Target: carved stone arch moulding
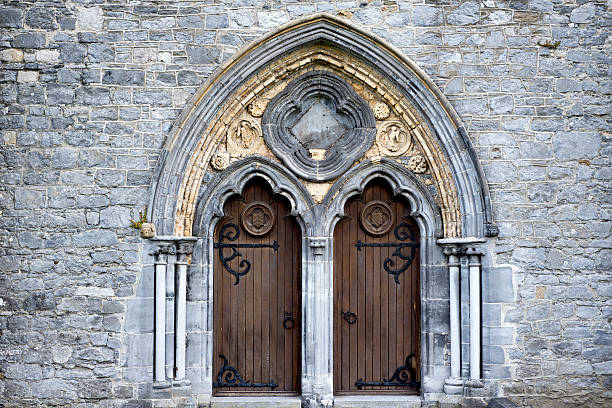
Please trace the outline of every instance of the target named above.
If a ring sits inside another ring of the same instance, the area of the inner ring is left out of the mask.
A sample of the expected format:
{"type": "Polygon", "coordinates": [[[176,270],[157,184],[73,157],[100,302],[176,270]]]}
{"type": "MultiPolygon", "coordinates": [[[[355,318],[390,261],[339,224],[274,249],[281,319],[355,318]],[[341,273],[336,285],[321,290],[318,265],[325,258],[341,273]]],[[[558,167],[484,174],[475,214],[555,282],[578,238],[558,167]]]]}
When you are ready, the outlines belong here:
{"type": "Polygon", "coordinates": [[[337,75],[324,71],[311,71],[290,82],[285,89],[270,101],[263,116],[263,125],[264,139],[271,150],[297,175],[309,181],[323,181],[335,178],[345,171],[371,147],[374,138],[376,123],[370,107],[353,89],[349,84],[337,75]]]}
{"type": "Polygon", "coordinates": [[[151,212],[160,234],[182,236],[191,235],[198,197],[207,172],[223,177],[232,164],[250,156],[261,156],[286,167],[313,193],[312,186],[319,190],[321,198],[326,194],[332,181],[360,162],[369,159],[375,161],[387,156],[412,173],[418,181],[429,189],[440,210],[443,237],[482,236],[494,232],[488,190],[481,167],[461,122],[448,102],[429,78],[421,70],[398,51],[341,19],[325,14],[318,14],[287,25],[246,48],[220,68],[218,74],[200,89],[190,107],[182,114],[160,157],[152,185],[151,212]],[[314,128],[304,124],[313,118],[322,120],[314,128]]]}

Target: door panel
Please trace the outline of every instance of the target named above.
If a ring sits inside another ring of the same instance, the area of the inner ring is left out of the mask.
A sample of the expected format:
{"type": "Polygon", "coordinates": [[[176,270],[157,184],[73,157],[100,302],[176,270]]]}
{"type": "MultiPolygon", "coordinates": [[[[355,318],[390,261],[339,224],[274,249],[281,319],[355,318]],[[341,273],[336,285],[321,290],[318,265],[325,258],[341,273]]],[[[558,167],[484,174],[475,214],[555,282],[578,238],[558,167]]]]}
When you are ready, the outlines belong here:
{"type": "Polygon", "coordinates": [[[419,228],[411,217],[408,203],[401,199],[394,199],[390,190],[382,181],[374,181],[365,188],[363,194],[349,200],[345,207],[345,216],[337,225],[334,232],[334,386],[336,394],[379,393],[418,393],[420,378],[420,349],[419,326],[420,306],[419,283],[419,228]]]}
{"type": "Polygon", "coordinates": [[[274,195],[261,179],[247,185],[242,195],[232,198],[226,203],[224,217],[217,226],[215,234],[214,263],[214,342],[213,379],[214,395],[271,393],[276,394],[297,393],[300,387],[301,333],[301,235],[299,226],[290,214],[290,206],[282,197],[274,195]]]}

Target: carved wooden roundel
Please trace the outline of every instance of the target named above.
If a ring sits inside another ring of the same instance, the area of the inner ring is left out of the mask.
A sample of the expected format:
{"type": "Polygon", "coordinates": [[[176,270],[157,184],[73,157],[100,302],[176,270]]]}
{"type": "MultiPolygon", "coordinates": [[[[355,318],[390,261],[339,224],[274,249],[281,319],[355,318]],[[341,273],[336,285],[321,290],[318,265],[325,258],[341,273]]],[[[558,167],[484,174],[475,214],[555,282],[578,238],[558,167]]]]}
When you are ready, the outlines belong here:
{"type": "Polygon", "coordinates": [[[272,207],[267,203],[260,201],[255,201],[248,204],[242,212],[241,217],[241,223],[244,230],[249,234],[253,236],[262,236],[268,234],[273,228],[275,223],[275,219],[272,207]]]}
{"type": "Polygon", "coordinates": [[[385,234],[389,231],[393,224],[393,214],[388,204],[382,201],[375,200],[367,203],[363,208],[360,214],[360,222],[364,230],[369,234],[375,236],[380,236],[385,234]]]}

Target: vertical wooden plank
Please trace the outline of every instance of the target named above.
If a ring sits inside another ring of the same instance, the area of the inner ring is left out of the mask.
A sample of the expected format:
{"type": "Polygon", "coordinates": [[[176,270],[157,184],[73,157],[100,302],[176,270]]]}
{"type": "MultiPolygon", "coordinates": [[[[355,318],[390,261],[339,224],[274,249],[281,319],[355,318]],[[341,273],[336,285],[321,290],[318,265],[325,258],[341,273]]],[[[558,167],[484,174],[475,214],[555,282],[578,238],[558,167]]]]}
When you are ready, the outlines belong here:
{"type": "MultiPolygon", "coordinates": [[[[270,269],[270,276],[268,284],[268,292],[270,300],[269,309],[269,351],[268,351],[270,360],[267,381],[276,381],[278,385],[278,362],[277,349],[278,337],[282,335],[282,330],[279,328],[278,319],[283,313],[279,310],[278,293],[278,277],[281,272],[281,265],[280,260],[283,249],[282,244],[277,253],[272,255],[273,264],[270,269]]],[[[282,243],[280,236],[284,228],[282,221],[279,216],[279,202],[275,201],[272,205],[277,221],[276,229],[270,238],[273,242],[275,239],[278,243],[282,243]]]]}
{"type": "MultiPolygon", "coordinates": [[[[292,333],[288,332],[286,338],[288,340],[285,345],[285,352],[284,356],[285,362],[285,372],[284,379],[286,388],[290,388],[292,383],[291,379],[292,377],[292,373],[293,349],[294,345],[292,333]]],[[[287,278],[285,281],[285,310],[290,312],[293,304],[293,275],[291,257],[286,256],[286,265],[285,274],[287,278]]],[[[288,237],[287,250],[294,251],[294,237],[292,232],[288,230],[287,239],[288,237]]]]}
{"type": "MultiPolygon", "coordinates": [[[[370,250],[372,261],[371,267],[369,271],[373,283],[372,288],[372,351],[371,355],[372,365],[371,381],[380,381],[381,377],[381,358],[380,360],[381,347],[381,282],[384,272],[382,266],[381,253],[385,248],[373,247],[370,250]]],[[[375,184],[370,190],[371,192],[370,201],[377,200],[381,200],[381,187],[375,184]]],[[[368,237],[374,243],[379,243],[384,242],[378,237],[368,237]]],[[[372,389],[380,390],[380,387],[376,386],[372,389]]]]}

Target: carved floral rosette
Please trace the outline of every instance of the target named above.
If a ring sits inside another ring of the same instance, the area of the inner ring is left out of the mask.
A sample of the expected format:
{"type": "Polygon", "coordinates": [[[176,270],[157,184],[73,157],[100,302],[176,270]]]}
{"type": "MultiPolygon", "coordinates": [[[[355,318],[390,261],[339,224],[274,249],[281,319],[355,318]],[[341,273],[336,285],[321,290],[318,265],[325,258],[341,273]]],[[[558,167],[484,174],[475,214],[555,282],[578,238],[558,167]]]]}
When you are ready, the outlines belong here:
{"type": "Polygon", "coordinates": [[[418,174],[422,174],[426,172],[428,168],[427,160],[421,155],[417,155],[412,157],[411,158],[408,163],[408,167],[413,173],[418,174]]]}
{"type": "Polygon", "coordinates": [[[383,120],[387,119],[390,115],[390,109],[388,105],[386,103],[382,102],[377,102],[373,107],[373,111],[374,115],[377,120],[383,120]]]}
{"type": "Polygon", "coordinates": [[[374,200],[367,203],[363,208],[360,214],[360,222],[364,230],[369,234],[373,236],[381,236],[387,233],[393,225],[393,214],[391,209],[387,203],[378,200],[374,200]]]}
{"type": "Polygon", "coordinates": [[[249,234],[253,236],[263,236],[269,233],[272,229],[274,227],[275,221],[274,211],[270,205],[261,201],[255,201],[248,204],[241,213],[241,223],[244,230],[249,234]]]}
{"type": "Polygon", "coordinates": [[[221,171],[228,167],[229,163],[229,153],[225,152],[221,152],[223,153],[216,153],[212,158],[210,162],[211,167],[215,170],[220,171],[221,171]]]}

